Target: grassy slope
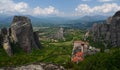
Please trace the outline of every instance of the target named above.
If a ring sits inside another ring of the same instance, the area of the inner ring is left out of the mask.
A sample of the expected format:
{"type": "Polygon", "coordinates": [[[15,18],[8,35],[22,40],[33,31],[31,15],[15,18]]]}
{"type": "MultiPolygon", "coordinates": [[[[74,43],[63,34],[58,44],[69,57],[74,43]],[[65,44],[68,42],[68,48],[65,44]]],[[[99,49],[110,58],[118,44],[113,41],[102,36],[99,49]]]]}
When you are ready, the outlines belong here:
{"type": "MultiPolygon", "coordinates": [[[[15,66],[20,65],[27,64],[35,62],[51,62],[59,64],[64,65],[70,61],[70,57],[72,52],[72,42],[74,37],[77,37],[75,38],[80,39],[82,32],[81,34],[80,30],[74,30],[76,31],[68,32],[70,33],[65,35],[67,35],[66,38],[68,38],[69,40],[64,42],[53,43],[44,41],[41,41],[44,47],[45,48],[43,48],[39,50],[37,50],[33,49],[32,52],[33,53],[28,54],[24,53],[21,49],[20,51],[20,48],[14,48],[17,46],[13,46],[15,47],[13,48],[15,52],[14,56],[10,57],[8,57],[4,50],[1,48],[0,49],[0,67],[9,66],[15,66]],[[72,38],[70,39],[69,38],[72,38]]],[[[46,31],[46,34],[50,32],[46,31]]]]}
{"type": "Polygon", "coordinates": [[[72,42],[73,40],[77,40],[82,39],[83,35],[84,34],[76,30],[74,33],[74,31],[70,32],[73,34],[67,34],[66,36],[68,40],[69,41],[64,42],[52,43],[42,41],[44,48],[43,48],[39,50],[37,50],[33,49],[32,52],[33,53],[27,54],[22,51],[23,50],[19,51],[18,47],[17,49],[15,49],[17,53],[15,53],[13,57],[8,57],[4,50],[3,50],[1,46],[0,49],[0,67],[11,66],[17,66],[25,64],[28,64],[36,62],[48,62],[48,63],[50,62],[62,65],[67,69],[70,70],[120,70],[120,65],[119,67],[120,61],[120,49],[111,49],[110,52],[106,53],[99,53],[91,56],[87,56],[84,61],[79,63],[79,64],[72,63],[70,60],[70,58],[72,50],[72,42]],[[69,39],[70,38],[72,39],[69,39]]]}
{"type": "Polygon", "coordinates": [[[81,67],[76,67],[76,69],[81,70],[120,70],[120,65],[119,67],[120,63],[120,48],[118,49],[117,47],[116,49],[112,49],[107,53],[100,53],[87,57],[86,58],[83,62],[82,62],[77,65],[81,67]]]}
{"type": "Polygon", "coordinates": [[[10,57],[8,57],[4,50],[1,48],[0,49],[0,67],[9,66],[13,66],[27,64],[37,62],[50,62],[60,64],[64,64],[69,60],[70,60],[71,53],[72,47],[71,45],[67,46],[59,46],[49,45],[50,46],[45,45],[47,46],[40,50],[37,50],[33,49],[32,52],[33,53],[27,54],[22,51],[18,53],[14,54],[14,56],[10,57]]]}

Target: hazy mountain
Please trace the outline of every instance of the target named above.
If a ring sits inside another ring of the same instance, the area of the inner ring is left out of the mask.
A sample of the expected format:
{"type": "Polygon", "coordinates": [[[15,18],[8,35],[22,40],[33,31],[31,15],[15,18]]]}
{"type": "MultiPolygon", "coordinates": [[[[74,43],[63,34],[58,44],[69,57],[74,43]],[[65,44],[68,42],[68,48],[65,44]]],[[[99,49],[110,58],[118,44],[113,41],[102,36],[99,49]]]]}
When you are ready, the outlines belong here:
{"type": "Polygon", "coordinates": [[[73,23],[71,24],[78,23],[85,24],[89,22],[92,22],[105,20],[107,19],[107,16],[97,15],[95,16],[86,16],[73,20],[72,20],[68,23],[73,23]]]}
{"type": "Polygon", "coordinates": [[[81,18],[80,17],[81,22],[90,22],[103,20],[107,19],[108,16],[96,15],[94,16],[85,16],[81,18]]]}
{"type": "Polygon", "coordinates": [[[13,18],[13,16],[0,15],[0,24],[6,24],[11,23],[11,22],[13,18]]]}
{"type": "MultiPolygon", "coordinates": [[[[36,26],[59,26],[57,25],[61,26],[59,25],[64,26],[71,25],[69,26],[73,25],[78,27],[79,25],[79,27],[90,26],[92,25],[92,22],[104,21],[107,17],[108,16],[95,15],[97,16],[86,16],[79,18],[81,17],[75,18],[77,17],[73,18],[75,17],[34,17],[29,15],[25,15],[30,18],[33,25],[36,26]]],[[[7,25],[5,24],[9,25],[11,22],[13,18],[13,16],[11,16],[1,15],[0,18],[0,24],[4,24],[7,25]]]]}

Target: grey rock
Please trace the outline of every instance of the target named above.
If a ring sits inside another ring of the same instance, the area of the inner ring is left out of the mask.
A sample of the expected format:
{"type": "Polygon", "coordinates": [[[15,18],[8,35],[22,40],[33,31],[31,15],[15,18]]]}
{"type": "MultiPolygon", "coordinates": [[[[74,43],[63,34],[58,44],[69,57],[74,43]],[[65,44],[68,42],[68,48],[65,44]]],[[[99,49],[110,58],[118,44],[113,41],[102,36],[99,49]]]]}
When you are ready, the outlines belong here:
{"type": "Polygon", "coordinates": [[[115,17],[120,17],[120,11],[118,11],[112,16],[115,17]]]}
{"type": "Polygon", "coordinates": [[[13,19],[12,23],[10,28],[6,29],[8,28],[4,28],[0,29],[0,46],[4,46],[3,47],[9,56],[12,56],[14,51],[12,51],[12,47],[11,44],[16,45],[16,44],[23,49],[24,51],[29,53],[30,51],[31,53],[31,49],[34,48],[39,49],[41,45],[39,41],[39,38],[37,33],[35,32],[33,32],[32,23],[31,25],[31,20],[28,18],[24,16],[15,16],[13,19]]]}
{"type": "Polygon", "coordinates": [[[16,67],[5,67],[0,69],[1,70],[64,70],[66,69],[62,66],[57,65],[53,64],[40,63],[38,64],[33,64],[27,65],[16,67]]]}
{"type": "Polygon", "coordinates": [[[6,52],[9,56],[12,56],[13,54],[10,43],[9,37],[6,35],[5,35],[3,43],[3,47],[6,52]]]}
{"type": "Polygon", "coordinates": [[[58,31],[56,35],[55,36],[56,39],[64,39],[62,40],[66,39],[64,37],[64,29],[61,27],[58,31]]]}
{"type": "Polygon", "coordinates": [[[0,48],[2,45],[2,37],[1,28],[0,31],[0,48]]]}
{"type": "Polygon", "coordinates": [[[8,55],[11,56],[13,55],[11,47],[9,38],[8,33],[8,32],[7,28],[2,28],[1,31],[1,36],[0,34],[1,38],[0,37],[1,44],[8,55]]]}
{"type": "Polygon", "coordinates": [[[106,20],[106,24],[110,24],[112,20],[112,17],[110,17],[106,20]]]}
{"type": "Polygon", "coordinates": [[[99,24],[94,24],[91,31],[92,33],[92,35],[94,39],[94,41],[98,41],[103,42],[108,45],[110,44],[110,45],[115,47],[120,46],[120,11],[119,11],[114,14],[116,15],[112,15],[114,16],[108,18],[106,22],[107,23],[99,24]]]}
{"type": "Polygon", "coordinates": [[[32,65],[23,66],[15,68],[12,69],[14,70],[44,70],[42,66],[38,65],[35,65],[31,64],[32,65]]]}
{"type": "Polygon", "coordinates": [[[11,36],[14,42],[15,43],[19,43],[20,47],[23,48],[24,51],[26,52],[30,52],[32,48],[36,48],[39,49],[38,45],[36,43],[34,38],[32,25],[30,19],[26,17],[22,16],[15,16],[12,22],[11,29],[11,36]]]}
{"type": "Polygon", "coordinates": [[[39,40],[39,36],[37,31],[32,34],[34,34],[34,38],[35,42],[39,48],[42,48],[42,46],[39,40]]]}

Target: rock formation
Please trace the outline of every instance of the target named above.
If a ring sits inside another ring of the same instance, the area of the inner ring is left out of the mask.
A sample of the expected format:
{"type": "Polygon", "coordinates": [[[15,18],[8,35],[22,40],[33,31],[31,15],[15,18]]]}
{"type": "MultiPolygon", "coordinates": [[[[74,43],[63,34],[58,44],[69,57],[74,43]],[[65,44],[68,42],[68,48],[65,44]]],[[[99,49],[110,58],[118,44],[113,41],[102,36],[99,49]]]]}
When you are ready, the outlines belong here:
{"type": "Polygon", "coordinates": [[[36,43],[34,36],[33,30],[30,19],[26,17],[22,16],[15,16],[13,19],[11,27],[11,36],[14,42],[15,43],[19,43],[20,47],[23,48],[24,51],[29,52],[30,52],[33,47],[35,48],[39,48],[37,44],[36,43]]]}
{"type": "Polygon", "coordinates": [[[41,46],[41,43],[39,41],[39,36],[37,35],[39,35],[37,31],[33,33],[34,35],[34,39],[36,44],[39,48],[42,48],[38,46],[41,46]]]}
{"type": "Polygon", "coordinates": [[[113,16],[108,18],[106,21],[106,23],[100,24],[94,24],[91,30],[92,31],[92,35],[94,39],[94,41],[96,41],[103,42],[107,48],[108,45],[114,46],[115,47],[120,46],[120,11],[119,11],[117,12],[113,15],[113,16]]]}
{"type": "Polygon", "coordinates": [[[64,35],[64,29],[61,27],[58,31],[56,35],[55,36],[56,39],[61,39],[65,40],[64,35]]]}
{"type": "Polygon", "coordinates": [[[31,23],[30,19],[24,16],[15,16],[13,19],[11,26],[9,29],[4,28],[0,30],[0,42],[3,47],[7,53],[7,54],[11,56],[13,54],[12,51],[11,46],[12,48],[11,43],[16,44],[20,45],[18,46],[20,47],[26,52],[31,52],[31,49],[34,48],[39,49],[40,47],[40,42],[39,42],[37,33],[33,32],[32,24],[31,23]]]}
{"type": "Polygon", "coordinates": [[[65,37],[64,36],[65,32],[63,27],[61,27],[57,30],[58,29],[54,30],[53,31],[53,32],[48,35],[48,38],[50,38],[52,42],[56,42],[61,41],[59,40],[65,41],[65,37]]]}
{"type": "Polygon", "coordinates": [[[12,56],[13,55],[12,50],[10,43],[9,37],[7,36],[5,36],[4,39],[3,43],[3,47],[6,52],[9,56],[12,56]]]}
{"type": "Polygon", "coordinates": [[[7,28],[2,28],[1,31],[0,38],[1,36],[0,40],[1,44],[8,55],[11,56],[13,55],[11,47],[9,38],[7,28]]]}
{"type": "Polygon", "coordinates": [[[2,40],[1,29],[0,30],[0,48],[2,44],[2,40]]]}
{"type": "Polygon", "coordinates": [[[53,64],[39,63],[35,64],[25,65],[24,66],[16,67],[10,67],[0,68],[0,70],[67,70],[62,66],[61,66],[53,64]]]}

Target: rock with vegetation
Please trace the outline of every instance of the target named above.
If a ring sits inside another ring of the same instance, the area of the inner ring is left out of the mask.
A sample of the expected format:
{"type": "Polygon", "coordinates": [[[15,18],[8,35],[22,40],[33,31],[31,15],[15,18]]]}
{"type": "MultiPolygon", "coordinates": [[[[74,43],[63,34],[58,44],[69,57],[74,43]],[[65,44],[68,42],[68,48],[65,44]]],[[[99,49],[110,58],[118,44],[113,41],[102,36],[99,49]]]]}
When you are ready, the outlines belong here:
{"type": "Polygon", "coordinates": [[[63,40],[61,39],[65,40],[64,35],[64,29],[61,27],[58,31],[54,36],[55,39],[60,39],[63,40]]]}
{"type": "Polygon", "coordinates": [[[29,52],[30,52],[32,48],[36,48],[39,49],[38,43],[37,45],[34,37],[33,28],[32,27],[31,20],[29,18],[22,16],[15,16],[13,19],[11,27],[11,35],[14,42],[14,43],[18,43],[19,44],[21,48],[23,48],[24,51],[29,52]]]}
{"type": "Polygon", "coordinates": [[[36,44],[39,48],[43,48],[38,46],[41,46],[41,43],[39,41],[39,36],[37,31],[35,32],[33,32],[34,38],[36,44]]]}
{"type": "Polygon", "coordinates": [[[9,56],[10,56],[14,53],[12,53],[12,47],[14,46],[11,46],[11,44],[14,45],[18,44],[16,45],[19,45],[15,47],[19,47],[18,46],[21,47],[25,52],[31,52],[31,49],[34,48],[39,49],[41,45],[40,44],[37,33],[34,33],[33,30],[32,26],[31,21],[30,19],[24,16],[14,16],[11,26],[9,29],[5,28],[1,29],[0,32],[0,45],[3,46],[3,47],[9,56]]]}
{"type": "Polygon", "coordinates": [[[7,28],[2,28],[1,31],[0,38],[1,36],[0,40],[1,44],[3,47],[6,53],[10,56],[12,56],[13,55],[11,47],[9,38],[7,28]]]}
{"type": "Polygon", "coordinates": [[[119,11],[117,12],[113,15],[113,16],[108,18],[106,21],[106,23],[100,24],[94,24],[91,30],[92,31],[92,35],[94,39],[94,41],[96,41],[103,42],[107,48],[108,45],[114,46],[115,47],[120,46],[120,36],[119,38],[120,34],[120,11],[119,11]]]}
{"type": "Polygon", "coordinates": [[[6,52],[9,56],[12,56],[13,55],[12,50],[10,43],[9,37],[7,35],[4,37],[3,46],[3,47],[6,52]]]}
{"type": "Polygon", "coordinates": [[[2,37],[1,28],[0,31],[0,48],[2,45],[2,37]]]}

